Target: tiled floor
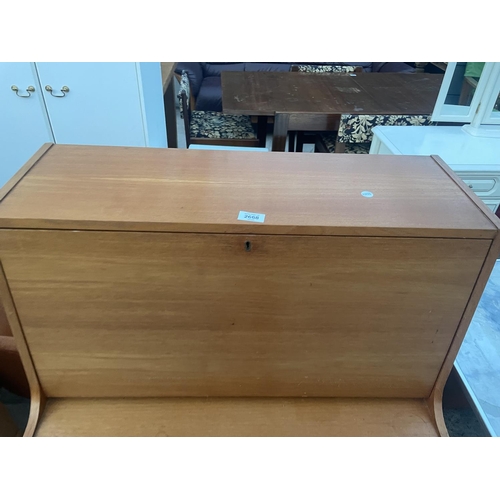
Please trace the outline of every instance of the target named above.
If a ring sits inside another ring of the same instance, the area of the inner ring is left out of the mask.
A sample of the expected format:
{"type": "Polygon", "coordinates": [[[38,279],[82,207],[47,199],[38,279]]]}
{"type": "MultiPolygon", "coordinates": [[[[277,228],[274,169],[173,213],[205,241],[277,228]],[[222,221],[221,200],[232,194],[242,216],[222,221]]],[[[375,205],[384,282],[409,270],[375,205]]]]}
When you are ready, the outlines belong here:
{"type": "Polygon", "coordinates": [[[500,260],[497,260],[495,267],[489,280],[464,341],[458,355],[456,363],[463,374],[470,387],[473,397],[491,428],[489,432],[500,437],[500,260]]]}

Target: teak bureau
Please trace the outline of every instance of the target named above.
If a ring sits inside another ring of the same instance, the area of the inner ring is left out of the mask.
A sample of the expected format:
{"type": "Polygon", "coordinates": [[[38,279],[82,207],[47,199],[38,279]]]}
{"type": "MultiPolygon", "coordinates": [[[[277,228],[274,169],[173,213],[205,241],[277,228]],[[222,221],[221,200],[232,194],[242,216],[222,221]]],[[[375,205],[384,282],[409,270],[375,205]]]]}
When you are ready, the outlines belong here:
{"type": "Polygon", "coordinates": [[[45,145],[0,192],[0,294],[30,382],[32,406],[26,435],[109,436],[237,436],[421,436],[446,435],[441,406],[442,390],[500,248],[499,226],[494,216],[438,157],[304,154],[45,145]],[[266,215],[264,222],[238,221],[240,210],[266,215]]]}

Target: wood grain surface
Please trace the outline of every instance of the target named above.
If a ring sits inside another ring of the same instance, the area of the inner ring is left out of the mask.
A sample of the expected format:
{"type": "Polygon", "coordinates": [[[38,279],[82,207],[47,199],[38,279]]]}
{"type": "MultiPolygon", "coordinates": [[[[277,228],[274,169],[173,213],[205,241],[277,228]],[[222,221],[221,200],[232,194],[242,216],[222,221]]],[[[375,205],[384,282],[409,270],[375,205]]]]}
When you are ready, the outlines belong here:
{"type": "Polygon", "coordinates": [[[288,72],[223,72],[221,77],[223,112],[231,114],[244,114],[273,116],[275,112],[287,113],[298,112],[336,114],[348,113],[353,114],[431,114],[442,82],[442,75],[427,74],[363,73],[352,76],[346,73],[335,73],[323,74],[288,72]]]}
{"type": "MultiPolygon", "coordinates": [[[[429,400],[429,404],[436,419],[438,427],[444,427],[444,422],[442,416],[442,401],[444,388],[447,380],[450,374],[455,360],[467,332],[488,280],[497,260],[500,256],[500,231],[492,242],[486,259],[482,267],[473,291],[465,309],[453,341],[451,345],[437,379],[429,400]]],[[[457,176],[455,172],[438,157],[433,157],[443,169],[471,199],[476,205],[495,226],[496,228],[500,230],[500,219],[493,214],[476,194],[457,176]]]]}
{"type": "Polygon", "coordinates": [[[30,384],[32,403],[26,435],[34,434],[47,397],[48,401],[37,435],[446,435],[441,409],[442,388],[500,248],[499,224],[439,158],[361,155],[309,155],[74,146],[54,146],[44,149],[24,166],[2,193],[0,217],[0,296],[30,384]],[[267,214],[264,225],[236,221],[240,210],[267,214]],[[374,193],[371,199],[360,195],[364,190],[374,193]]]}
{"type": "Polygon", "coordinates": [[[0,202],[8,195],[23,178],[30,170],[45,154],[53,145],[52,143],[44,143],[39,149],[8,181],[0,188],[0,202]]]}
{"type": "Polygon", "coordinates": [[[174,74],[177,63],[173,62],[161,62],[161,69],[164,103],[165,116],[167,131],[168,148],[177,148],[178,144],[177,135],[177,114],[176,109],[177,99],[174,82],[175,81],[174,74]]]}
{"type": "Polygon", "coordinates": [[[174,73],[177,63],[175,62],[161,62],[161,71],[162,79],[163,93],[165,94],[170,83],[173,77],[174,73]]]}
{"type": "Polygon", "coordinates": [[[95,399],[50,399],[37,432],[37,436],[319,436],[439,436],[424,400],[415,399],[337,399],[321,398],[317,399],[245,398],[217,398],[95,399]]]}
{"type": "Polygon", "coordinates": [[[215,396],[293,396],[428,397],[432,389],[490,245],[489,240],[321,237],[93,232],[87,231],[0,231],[2,262],[44,394],[50,397],[215,396]]]}
{"type": "Polygon", "coordinates": [[[386,236],[419,236],[493,238],[497,228],[432,158],[420,156],[346,155],[299,155],[291,153],[269,153],[258,155],[248,152],[54,145],[0,204],[0,228],[100,229],[109,230],[284,234],[386,236]],[[266,214],[265,224],[236,220],[241,210],[266,214]],[[369,190],[374,196],[367,199],[360,194],[369,190]]]}

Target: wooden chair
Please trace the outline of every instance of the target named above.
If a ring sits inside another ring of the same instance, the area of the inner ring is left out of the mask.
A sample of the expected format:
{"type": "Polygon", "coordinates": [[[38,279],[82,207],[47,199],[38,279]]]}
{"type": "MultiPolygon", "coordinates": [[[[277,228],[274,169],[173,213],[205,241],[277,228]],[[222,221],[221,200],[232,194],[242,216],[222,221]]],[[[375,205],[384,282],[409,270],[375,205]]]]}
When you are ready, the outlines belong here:
{"type": "Polygon", "coordinates": [[[274,122],[275,120],[273,135],[272,151],[284,151],[286,143],[287,137],[294,133],[298,131],[303,132],[321,132],[327,130],[337,130],[339,125],[339,115],[335,114],[309,113],[275,113],[274,122]]]}
{"type": "Polygon", "coordinates": [[[424,126],[431,125],[430,115],[362,115],[342,114],[340,119],[337,133],[320,133],[316,142],[316,150],[320,152],[335,153],[368,154],[373,136],[372,128],[378,125],[411,126],[424,126]]]}
{"type": "Polygon", "coordinates": [[[201,111],[191,110],[189,105],[191,92],[187,73],[183,72],[180,83],[180,89],[178,95],[180,107],[181,117],[184,121],[186,140],[186,145],[189,149],[190,144],[201,144],[224,145],[247,147],[251,147],[258,146],[259,143],[249,116],[239,115],[229,115],[218,112],[208,111],[201,111]]]}

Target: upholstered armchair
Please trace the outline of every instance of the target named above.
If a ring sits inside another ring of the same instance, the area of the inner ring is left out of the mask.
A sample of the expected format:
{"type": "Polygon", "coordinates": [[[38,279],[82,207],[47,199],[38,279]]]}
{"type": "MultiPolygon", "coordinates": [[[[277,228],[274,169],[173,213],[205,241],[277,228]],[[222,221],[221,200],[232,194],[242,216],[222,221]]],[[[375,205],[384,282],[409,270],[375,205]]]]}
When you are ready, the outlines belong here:
{"type": "Polygon", "coordinates": [[[230,115],[212,111],[201,111],[191,110],[189,105],[190,95],[190,84],[187,73],[183,72],[180,83],[180,88],[178,95],[181,116],[184,122],[187,148],[191,144],[206,144],[219,145],[248,146],[253,147],[258,145],[258,140],[249,116],[239,115],[230,115]]]}

